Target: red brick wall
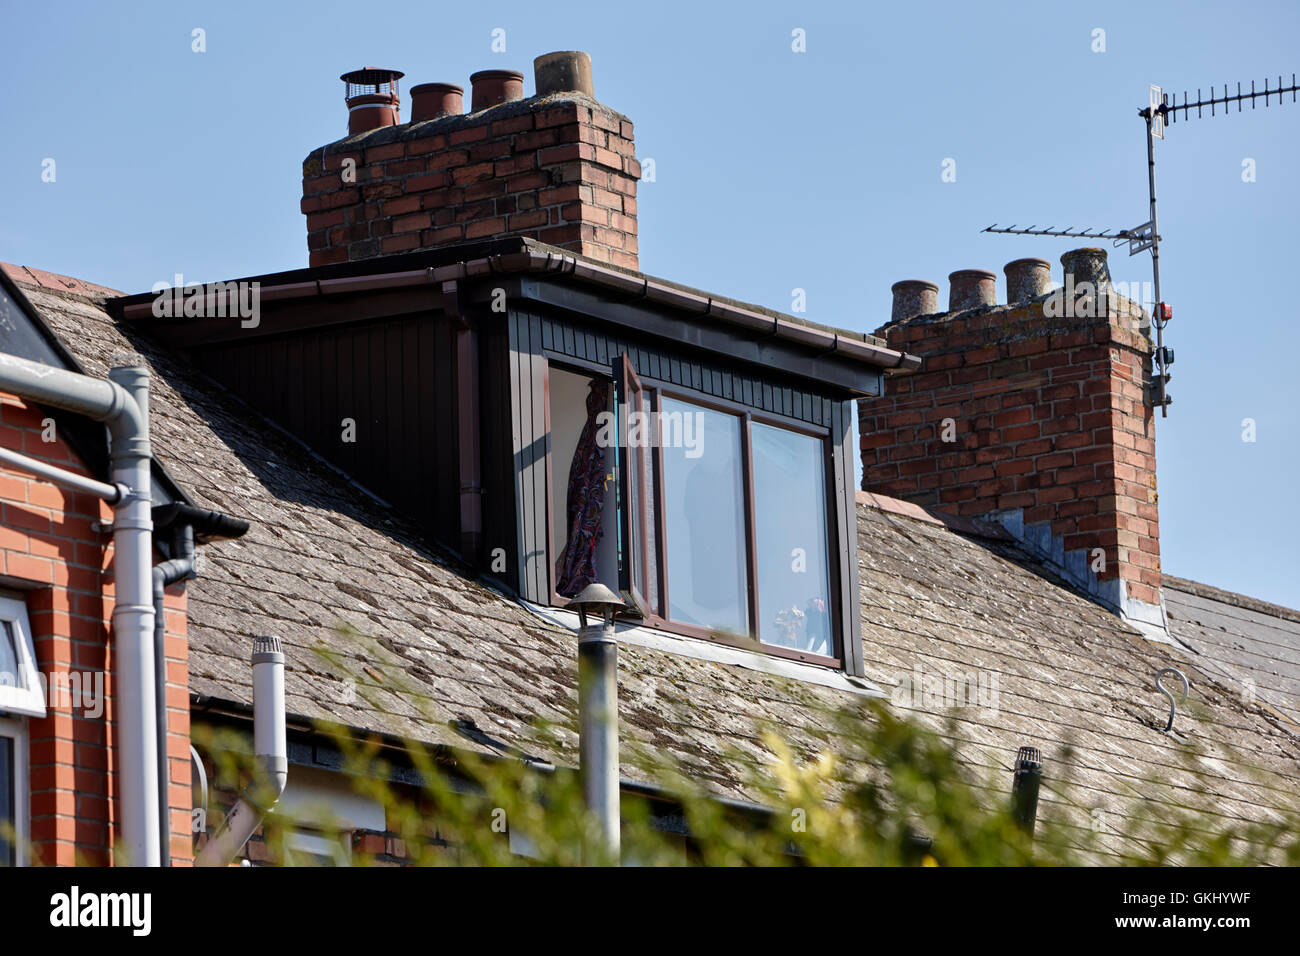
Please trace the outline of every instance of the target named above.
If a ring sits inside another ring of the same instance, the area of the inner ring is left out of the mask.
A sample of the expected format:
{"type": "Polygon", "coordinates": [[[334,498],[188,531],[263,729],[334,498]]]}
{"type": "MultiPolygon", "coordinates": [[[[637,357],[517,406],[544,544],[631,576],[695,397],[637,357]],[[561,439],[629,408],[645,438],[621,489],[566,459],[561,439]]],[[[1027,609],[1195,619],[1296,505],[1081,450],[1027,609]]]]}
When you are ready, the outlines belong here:
{"type": "MultiPolygon", "coordinates": [[[[0,470],[0,553],[5,587],[19,591],[26,600],[39,670],[48,677],[76,673],[82,681],[93,673],[103,673],[104,714],[95,718],[86,715],[83,703],[67,694],[47,694],[47,717],[29,720],[32,854],[34,862],[62,865],[112,862],[114,842],[118,841],[114,744],[111,618],[113,606],[112,537],[92,530],[92,521],[112,521],[112,508],[92,496],[71,492],[5,467],[0,470]]],[[[189,715],[185,595],[176,587],[167,594],[168,750],[170,766],[170,808],[173,862],[186,863],[191,859],[189,715]]],[[[44,413],[0,393],[0,445],[84,474],[90,474],[64,441],[42,441],[44,413]]]]}
{"type": "Polygon", "coordinates": [[[1050,521],[1052,533],[1064,539],[1065,551],[1103,549],[1106,560],[1100,580],[1122,578],[1130,598],[1159,604],[1160,569],[1153,417],[1144,400],[1144,383],[1150,376],[1150,345],[1124,300],[1117,300],[1123,309],[1101,318],[1047,318],[1043,302],[913,319],[879,329],[890,345],[925,357],[918,374],[888,378],[884,397],[859,403],[864,489],[971,516],[999,509],[1023,509],[1025,525],[1050,521]],[[955,442],[943,441],[943,419],[953,419],[955,442]]]}
{"type": "Polygon", "coordinates": [[[641,169],[634,155],[632,123],[608,110],[546,98],[508,103],[472,114],[382,129],[316,150],[304,163],[302,212],[306,215],[311,266],[343,262],[507,235],[531,237],[603,262],[637,268],[636,185],[641,169]],[[355,163],[355,181],[347,181],[347,159],[355,163]]]}

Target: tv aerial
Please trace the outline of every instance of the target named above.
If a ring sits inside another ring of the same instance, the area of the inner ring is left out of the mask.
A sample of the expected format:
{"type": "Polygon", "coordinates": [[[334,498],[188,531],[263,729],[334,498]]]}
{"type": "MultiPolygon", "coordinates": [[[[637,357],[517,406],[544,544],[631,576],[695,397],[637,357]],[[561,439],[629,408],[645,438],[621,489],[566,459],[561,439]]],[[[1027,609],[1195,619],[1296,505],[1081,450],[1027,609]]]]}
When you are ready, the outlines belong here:
{"type": "Polygon", "coordinates": [[[1155,85],[1149,86],[1149,105],[1138,109],[1138,114],[1145,122],[1149,193],[1149,219],[1142,224],[1126,229],[1094,229],[1018,227],[999,227],[995,224],[981,231],[990,233],[1057,237],[1110,239],[1115,247],[1127,242],[1130,257],[1149,249],[1152,257],[1154,301],[1152,323],[1157,334],[1153,356],[1155,371],[1148,388],[1149,402],[1160,409],[1163,418],[1172,400],[1167,388],[1171,375],[1168,368],[1174,363],[1174,351],[1164,346],[1164,329],[1172,317],[1172,309],[1163,299],[1161,290],[1154,148],[1155,139],[1164,139],[1167,129],[1179,120],[1179,113],[1183,122],[1204,117],[1204,108],[1210,108],[1212,118],[1221,106],[1224,115],[1229,114],[1229,105],[1236,103],[1239,114],[1248,100],[1253,111],[1261,101],[1263,106],[1282,103],[1285,94],[1291,94],[1293,103],[1297,102],[1296,74],[1292,74],[1290,86],[1284,86],[1281,74],[1274,89],[1266,78],[1262,90],[1257,90],[1253,80],[1249,91],[1243,91],[1240,82],[1234,95],[1225,83],[1222,97],[1216,96],[1212,86],[1210,98],[1204,99],[1199,87],[1195,102],[1184,91],[1182,104],[1155,85]]]}

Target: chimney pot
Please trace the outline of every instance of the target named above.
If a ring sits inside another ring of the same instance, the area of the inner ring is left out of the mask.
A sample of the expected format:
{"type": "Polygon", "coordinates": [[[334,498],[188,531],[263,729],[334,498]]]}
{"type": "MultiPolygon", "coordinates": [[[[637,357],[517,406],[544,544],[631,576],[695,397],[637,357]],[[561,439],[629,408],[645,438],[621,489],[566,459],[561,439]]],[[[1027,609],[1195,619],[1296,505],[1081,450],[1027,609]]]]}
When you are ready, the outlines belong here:
{"type": "Polygon", "coordinates": [[[454,84],[433,82],[415,86],[410,89],[411,103],[411,122],[415,123],[438,118],[448,115],[460,115],[463,111],[463,87],[454,84]]]}
{"type": "Polygon", "coordinates": [[[980,269],[957,270],[949,275],[950,289],[949,311],[954,312],[996,304],[996,275],[992,272],[980,269]]]}
{"type": "Polygon", "coordinates": [[[340,78],[346,85],[346,102],[349,112],[348,134],[353,136],[378,128],[400,124],[400,99],[397,81],[405,75],[398,71],[368,67],[342,74],[340,78]]]}
{"type": "Polygon", "coordinates": [[[891,322],[901,322],[919,315],[933,314],[938,312],[938,286],[934,283],[924,280],[902,280],[892,285],[893,301],[891,322]]]}
{"type": "Polygon", "coordinates": [[[1025,302],[1047,293],[1051,284],[1051,265],[1047,260],[1036,258],[1022,258],[1007,263],[1004,268],[1007,287],[1007,300],[1010,305],[1025,302]]]}
{"type": "Polygon", "coordinates": [[[489,107],[523,98],[523,74],[517,71],[507,70],[487,70],[474,73],[470,78],[472,89],[471,112],[478,112],[489,107]]]}
{"type": "Polygon", "coordinates": [[[536,93],[540,96],[555,93],[578,92],[594,98],[594,91],[590,55],[580,51],[558,51],[535,57],[534,66],[536,93]]]}
{"type": "MultiPolygon", "coordinates": [[[[567,60],[559,72],[581,81],[547,80],[546,62],[539,64],[544,83],[570,92],[524,99],[525,75],[512,69],[475,72],[471,84],[425,83],[411,87],[410,124],[375,134],[363,134],[312,151],[302,163],[302,211],[306,217],[309,262],[312,267],[367,259],[496,238],[524,237],[617,267],[636,270],[638,261],[636,198],[639,174],[631,122],[574,90],[589,85],[580,75],[587,57],[576,53],[538,58],[567,60]],[[340,189],[353,162],[362,160],[371,163],[406,154],[421,157],[384,166],[391,181],[379,187],[340,189]],[[507,129],[520,130],[543,124],[543,133],[500,138],[501,114],[511,114],[507,129]],[[569,183],[576,194],[561,210],[554,199],[559,183],[569,183]],[[507,163],[483,162],[506,140],[512,159],[507,163]],[[594,157],[590,146],[556,149],[554,143],[602,143],[594,157]],[[495,145],[460,149],[461,141],[490,138],[495,145]],[[426,165],[438,172],[430,175],[405,175],[426,165]],[[591,108],[556,108],[579,100],[591,108]],[[375,201],[400,191],[400,202],[375,201]],[[594,162],[574,162],[578,151],[594,162]]],[[[361,71],[348,76],[350,101],[363,96],[369,114],[378,112],[368,98],[379,98],[389,113],[381,123],[393,123],[396,111],[395,71],[361,71]]],[[[382,124],[371,117],[367,124],[353,126],[354,133],[382,124]]]]}
{"type": "Polygon", "coordinates": [[[1064,253],[1060,260],[1063,266],[1066,286],[1072,285],[1076,288],[1083,282],[1089,282],[1096,292],[1111,286],[1111,279],[1108,267],[1107,252],[1100,248],[1081,248],[1064,253]]]}

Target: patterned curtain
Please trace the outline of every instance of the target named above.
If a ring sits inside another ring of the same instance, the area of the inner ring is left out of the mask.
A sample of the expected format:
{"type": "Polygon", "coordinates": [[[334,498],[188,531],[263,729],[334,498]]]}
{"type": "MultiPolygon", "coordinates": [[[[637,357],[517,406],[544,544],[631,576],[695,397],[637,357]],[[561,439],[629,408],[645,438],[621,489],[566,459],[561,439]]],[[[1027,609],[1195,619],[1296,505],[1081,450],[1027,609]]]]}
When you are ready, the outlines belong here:
{"type": "Polygon", "coordinates": [[[598,428],[597,416],[609,408],[609,382],[593,380],[586,400],[587,418],[571,463],[567,491],[567,543],[556,564],[557,592],[570,598],[596,580],[595,555],[604,530],[601,523],[608,479],[606,468],[606,450],[597,443],[598,428]]]}

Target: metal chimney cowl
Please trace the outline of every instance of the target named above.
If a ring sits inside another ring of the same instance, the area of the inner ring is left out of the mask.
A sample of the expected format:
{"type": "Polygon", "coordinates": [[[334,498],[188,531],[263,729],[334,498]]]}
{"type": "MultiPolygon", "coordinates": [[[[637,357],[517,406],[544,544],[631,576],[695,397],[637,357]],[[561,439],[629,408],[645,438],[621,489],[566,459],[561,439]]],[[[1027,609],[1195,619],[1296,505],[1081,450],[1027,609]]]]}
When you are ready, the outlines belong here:
{"type": "Polygon", "coordinates": [[[342,74],[340,78],[346,85],[345,101],[349,111],[348,134],[352,136],[383,127],[400,125],[400,100],[398,80],[404,76],[403,72],[387,69],[368,67],[342,74]]]}

